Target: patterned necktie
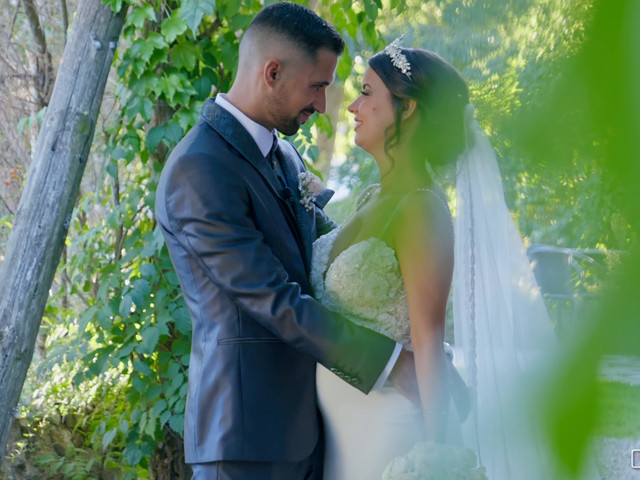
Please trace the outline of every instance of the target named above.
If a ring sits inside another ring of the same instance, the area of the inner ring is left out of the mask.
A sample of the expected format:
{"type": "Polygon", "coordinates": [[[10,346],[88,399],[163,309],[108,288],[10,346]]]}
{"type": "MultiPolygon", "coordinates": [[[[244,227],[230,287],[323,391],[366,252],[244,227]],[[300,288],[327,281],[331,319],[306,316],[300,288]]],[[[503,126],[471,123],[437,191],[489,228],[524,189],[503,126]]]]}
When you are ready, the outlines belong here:
{"type": "Polygon", "coordinates": [[[277,137],[274,136],[272,146],[270,151],[266,157],[266,160],[273,169],[278,179],[283,190],[283,195],[287,201],[291,202],[293,198],[291,190],[289,188],[283,168],[281,160],[282,151],[279,147],[277,137]]]}
{"type": "Polygon", "coordinates": [[[273,142],[270,150],[268,153],[265,158],[269,164],[274,170],[275,171],[277,163],[278,163],[277,152],[279,146],[278,145],[278,141],[277,137],[273,136],[273,142]]]}

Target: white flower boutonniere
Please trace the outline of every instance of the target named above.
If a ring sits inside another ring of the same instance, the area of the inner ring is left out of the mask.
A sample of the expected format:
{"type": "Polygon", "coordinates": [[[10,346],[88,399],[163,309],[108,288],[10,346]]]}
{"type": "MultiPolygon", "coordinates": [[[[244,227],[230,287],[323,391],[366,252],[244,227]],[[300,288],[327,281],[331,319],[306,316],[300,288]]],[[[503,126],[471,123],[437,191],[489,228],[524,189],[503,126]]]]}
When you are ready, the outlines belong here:
{"type": "Polygon", "coordinates": [[[300,203],[304,206],[307,211],[311,211],[313,207],[312,203],[315,201],[317,196],[325,190],[321,180],[313,173],[309,171],[306,171],[299,174],[298,179],[298,186],[301,196],[300,203]]]}

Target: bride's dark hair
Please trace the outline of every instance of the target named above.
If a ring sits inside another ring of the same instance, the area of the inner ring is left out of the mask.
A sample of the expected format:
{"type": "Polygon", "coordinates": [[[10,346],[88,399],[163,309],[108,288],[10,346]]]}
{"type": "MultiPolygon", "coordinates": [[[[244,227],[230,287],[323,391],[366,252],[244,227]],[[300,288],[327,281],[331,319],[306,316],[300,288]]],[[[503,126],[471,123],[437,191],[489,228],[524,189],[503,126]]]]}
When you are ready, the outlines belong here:
{"type": "Polygon", "coordinates": [[[402,131],[400,127],[403,113],[409,99],[414,99],[417,104],[416,110],[419,115],[419,123],[410,143],[412,150],[412,156],[415,161],[422,162],[426,159],[433,166],[444,165],[454,162],[465,147],[464,120],[464,107],[469,103],[469,94],[466,82],[455,68],[435,53],[423,49],[403,48],[402,52],[410,65],[411,77],[404,74],[392,64],[390,56],[383,51],[370,58],[369,65],[381,79],[391,94],[395,110],[395,123],[390,127],[384,149],[388,155],[391,149],[400,142],[402,131]]]}

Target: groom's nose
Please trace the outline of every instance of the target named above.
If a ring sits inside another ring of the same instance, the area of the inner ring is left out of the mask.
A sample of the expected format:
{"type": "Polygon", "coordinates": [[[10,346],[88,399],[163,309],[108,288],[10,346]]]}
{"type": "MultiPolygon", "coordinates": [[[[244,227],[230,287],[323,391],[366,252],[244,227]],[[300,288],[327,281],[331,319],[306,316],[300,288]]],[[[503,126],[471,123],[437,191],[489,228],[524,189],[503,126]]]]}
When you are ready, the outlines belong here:
{"type": "Polygon", "coordinates": [[[326,88],[322,88],[317,91],[312,105],[315,110],[320,113],[325,113],[326,109],[326,88]]]}

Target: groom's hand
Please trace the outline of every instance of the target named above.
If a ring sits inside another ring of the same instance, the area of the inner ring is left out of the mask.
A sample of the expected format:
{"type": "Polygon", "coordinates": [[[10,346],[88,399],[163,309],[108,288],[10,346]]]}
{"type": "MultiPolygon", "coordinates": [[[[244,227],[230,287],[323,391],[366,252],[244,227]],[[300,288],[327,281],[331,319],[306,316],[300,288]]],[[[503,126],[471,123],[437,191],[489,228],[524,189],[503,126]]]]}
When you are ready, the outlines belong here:
{"type": "Polygon", "coordinates": [[[416,405],[420,406],[420,400],[413,352],[402,349],[400,354],[389,376],[389,379],[397,390],[416,405]]]}

